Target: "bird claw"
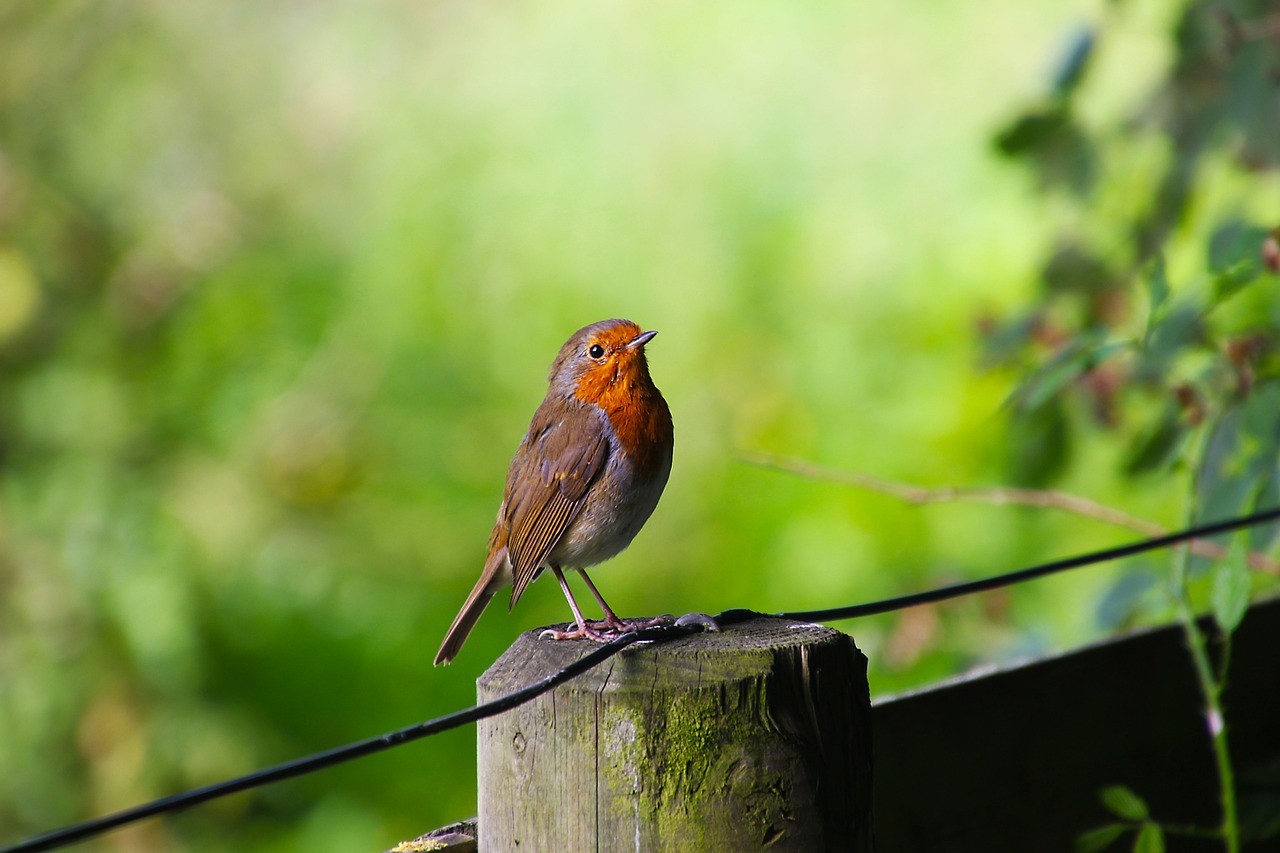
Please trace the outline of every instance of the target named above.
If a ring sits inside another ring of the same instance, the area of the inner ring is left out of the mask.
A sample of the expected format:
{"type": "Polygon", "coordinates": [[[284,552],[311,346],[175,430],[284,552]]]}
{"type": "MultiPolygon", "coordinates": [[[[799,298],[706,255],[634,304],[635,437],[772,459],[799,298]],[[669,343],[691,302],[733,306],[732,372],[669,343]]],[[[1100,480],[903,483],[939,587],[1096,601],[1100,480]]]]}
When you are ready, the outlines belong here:
{"type": "Polygon", "coordinates": [[[540,633],[539,638],[557,640],[589,639],[602,643],[610,642],[628,633],[674,623],[676,618],[668,614],[648,619],[641,618],[608,620],[585,620],[585,623],[566,630],[545,629],[540,633]]]}
{"type": "Polygon", "coordinates": [[[615,638],[604,632],[589,625],[581,626],[568,630],[544,629],[539,635],[541,639],[563,640],[590,639],[604,643],[615,638]]]}
{"type": "Polygon", "coordinates": [[[702,613],[689,613],[677,618],[669,614],[646,619],[642,618],[609,620],[585,620],[585,623],[566,630],[547,628],[540,632],[539,639],[565,640],[588,639],[602,643],[610,642],[630,632],[667,625],[697,628],[704,632],[715,633],[721,631],[718,623],[709,615],[702,613]]]}

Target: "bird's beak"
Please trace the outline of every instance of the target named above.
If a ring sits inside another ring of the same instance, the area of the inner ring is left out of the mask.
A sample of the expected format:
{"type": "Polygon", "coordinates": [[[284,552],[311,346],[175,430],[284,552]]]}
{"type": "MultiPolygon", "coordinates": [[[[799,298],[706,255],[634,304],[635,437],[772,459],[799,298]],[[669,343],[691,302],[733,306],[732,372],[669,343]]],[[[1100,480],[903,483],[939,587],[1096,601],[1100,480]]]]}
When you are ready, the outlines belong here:
{"type": "Polygon", "coordinates": [[[655,330],[643,332],[626,345],[626,349],[640,349],[659,333],[655,330]]]}

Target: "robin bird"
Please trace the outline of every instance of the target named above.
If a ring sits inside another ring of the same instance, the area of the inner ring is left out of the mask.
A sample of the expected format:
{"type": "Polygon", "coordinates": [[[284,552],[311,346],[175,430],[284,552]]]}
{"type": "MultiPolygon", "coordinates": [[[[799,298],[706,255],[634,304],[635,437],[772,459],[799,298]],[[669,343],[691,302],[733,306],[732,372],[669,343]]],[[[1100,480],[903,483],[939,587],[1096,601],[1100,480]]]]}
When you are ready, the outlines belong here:
{"type": "Polygon", "coordinates": [[[491,598],[504,587],[512,585],[510,608],[514,606],[530,583],[548,566],[559,582],[576,622],[576,630],[543,632],[557,639],[588,638],[604,642],[626,631],[671,620],[669,616],[651,620],[621,620],[606,603],[584,569],[611,558],[627,547],[653,512],[668,480],[673,452],[673,425],[669,407],[650,377],[644,349],[658,332],[644,331],[630,320],[614,319],[590,324],[571,335],[551,365],[548,390],[512,460],[482,574],[447,632],[434,664],[448,664],[456,655],[491,598]],[[585,620],[563,573],[563,568],[577,569],[605,615],[603,621],[585,620]]]}

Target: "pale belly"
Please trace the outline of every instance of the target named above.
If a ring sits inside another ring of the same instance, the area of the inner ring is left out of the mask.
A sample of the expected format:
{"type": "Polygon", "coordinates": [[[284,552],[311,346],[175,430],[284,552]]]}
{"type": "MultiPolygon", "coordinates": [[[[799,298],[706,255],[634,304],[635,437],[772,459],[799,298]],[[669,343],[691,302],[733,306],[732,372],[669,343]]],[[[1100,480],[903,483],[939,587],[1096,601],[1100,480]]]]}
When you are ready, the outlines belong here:
{"type": "Polygon", "coordinates": [[[609,559],[626,548],[654,511],[668,479],[670,463],[669,456],[652,477],[636,478],[627,461],[615,459],[593,487],[586,504],[549,555],[547,562],[567,568],[585,568],[609,559]],[[620,484],[629,481],[632,487],[623,489],[620,484]]]}

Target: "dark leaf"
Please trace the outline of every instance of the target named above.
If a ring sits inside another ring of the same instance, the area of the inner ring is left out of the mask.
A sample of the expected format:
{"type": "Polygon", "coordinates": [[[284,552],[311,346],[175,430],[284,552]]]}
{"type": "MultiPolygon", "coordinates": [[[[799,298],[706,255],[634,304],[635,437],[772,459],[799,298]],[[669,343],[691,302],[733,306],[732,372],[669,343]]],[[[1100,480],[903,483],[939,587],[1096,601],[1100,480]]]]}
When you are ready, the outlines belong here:
{"type": "Polygon", "coordinates": [[[1075,845],[1075,853],[1100,853],[1106,849],[1131,828],[1125,824],[1116,823],[1103,826],[1084,833],[1077,837],[1075,845]]]}
{"type": "MultiPolygon", "coordinates": [[[[1280,507],[1280,467],[1275,467],[1263,475],[1263,482],[1258,491],[1253,510],[1257,512],[1280,507]]],[[[1280,521],[1253,526],[1249,532],[1249,548],[1254,551],[1265,553],[1270,551],[1280,536],[1280,521]]],[[[1280,459],[1276,464],[1280,466],[1280,459]]]]}
{"type": "MultiPolygon", "coordinates": [[[[1276,54],[1274,38],[1260,38],[1241,33],[1234,50],[1226,75],[1226,121],[1235,127],[1240,138],[1238,160],[1247,169],[1260,171],[1280,166],[1280,110],[1276,110],[1276,54]]],[[[1257,21],[1274,21],[1274,3],[1270,7],[1270,13],[1263,12],[1267,5],[1258,3],[1257,21]]]]}
{"type": "Polygon", "coordinates": [[[1059,247],[1046,265],[1042,275],[1047,288],[1052,292],[1074,292],[1095,293],[1114,285],[1115,277],[1108,266],[1094,254],[1077,244],[1067,244],[1059,247]]]}
{"type": "Polygon", "coordinates": [[[1007,157],[1023,156],[1041,146],[1045,145],[1057,135],[1062,133],[1071,121],[1065,110],[1055,107],[1031,110],[1018,118],[996,136],[995,143],[998,150],[1007,157]]]}
{"type": "Polygon", "coordinates": [[[1149,299],[1148,322],[1148,335],[1169,296],[1170,290],[1163,256],[1157,255],[1151,262],[1144,277],[1149,299]]]}
{"type": "Polygon", "coordinates": [[[1208,254],[1209,267],[1213,277],[1214,301],[1219,302],[1224,301],[1258,279],[1262,273],[1262,248],[1268,236],[1267,229],[1238,220],[1234,220],[1219,227],[1210,239],[1208,254]]]}
{"type": "Polygon", "coordinates": [[[1068,109],[1060,104],[1030,110],[996,135],[995,143],[998,151],[1006,157],[1029,157],[1036,168],[1042,183],[1047,186],[1063,186],[1082,196],[1092,187],[1095,177],[1095,152],[1089,136],[1079,127],[1068,109]]]}
{"type": "MultiPolygon", "coordinates": [[[[1280,379],[1258,383],[1251,397],[1234,404],[1219,417],[1205,445],[1196,479],[1196,499],[1199,506],[1198,519],[1202,521],[1222,519],[1241,514],[1257,504],[1259,495],[1269,491],[1276,473],[1277,457],[1280,453],[1280,379]]],[[[1194,562],[1198,572],[1205,564],[1201,559],[1194,562]]]]}
{"type": "Polygon", "coordinates": [[[1259,262],[1247,260],[1242,260],[1230,266],[1215,272],[1212,279],[1213,295],[1213,302],[1218,303],[1224,302],[1260,278],[1261,267],[1259,262]]]}
{"type": "Polygon", "coordinates": [[[1208,253],[1209,268],[1214,271],[1224,270],[1242,261],[1258,262],[1260,249],[1268,234],[1268,229],[1240,220],[1232,220],[1218,227],[1210,238],[1208,253]]]}
{"type": "Polygon", "coordinates": [[[1148,822],[1143,825],[1135,839],[1133,849],[1134,853],[1162,853],[1166,850],[1163,830],[1158,823],[1148,822]]]}
{"type": "Polygon", "coordinates": [[[1206,340],[1206,331],[1203,317],[1200,311],[1192,305],[1184,303],[1169,305],[1148,329],[1143,347],[1135,364],[1134,377],[1136,381],[1151,383],[1162,382],[1177,358],[1190,348],[1203,344],[1206,340]]]}
{"type": "Polygon", "coordinates": [[[1146,820],[1149,815],[1148,807],[1144,800],[1126,786],[1118,785],[1107,787],[1101,790],[1099,796],[1104,807],[1113,814],[1126,820],[1135,821],[1146,820]]]}
{"type": "Polygon", "coordinates": [[[1138,434],[1127,454],[1124,467],[1125,474],[1134,475],[1164,468],[1177,457],[1190,430],[1190,425],[1182,416],[1178,405],[1170,403],[1155,420],[1138,434]]]}
{"type": "Polygon", "coordinates": [[[1016,413],[1009,422],[1008,444],[1009,480],[1017,485],[1029,487],[1043,486],[1051,481],[1063,470],[1071,456],[1071,428],[1061,400],[1054,399],[1036,409],[1016,413]]]}

